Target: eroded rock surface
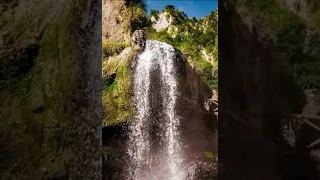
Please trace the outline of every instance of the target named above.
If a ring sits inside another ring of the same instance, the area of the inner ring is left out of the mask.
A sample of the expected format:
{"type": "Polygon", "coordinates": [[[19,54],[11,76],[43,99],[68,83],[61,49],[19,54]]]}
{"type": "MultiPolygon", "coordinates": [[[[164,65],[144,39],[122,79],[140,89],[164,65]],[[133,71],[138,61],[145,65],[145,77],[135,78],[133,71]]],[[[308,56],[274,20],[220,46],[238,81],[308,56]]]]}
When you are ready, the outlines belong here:
{"type": "Polygon", "coordinates": [[[131,25],[130,15],[131,11],[127,4],[128,1],[124,0],[103,0],[102,3],[102,39],[112,43],[123,43],[128,42],[130,41],[131,25]]]}
{"type": "Polygon", "coordinates": [[[143,51],[145,49],[146,41],[146,35],[144,31],[142,30],[135,30],[133,34],[131,39],[132,45],[133,48],[138,51],[143,51]]]}
{"type": "Polygon", "coordinates": [[[97,50],[101,48],[101,0],[79,1],[49,0],[43,1],[33,0],[3,1],[0,6],[0,118],[0,179],[42,180],[46,179],[84,179],[101,180],[101,173],[101,102],[101,53],[97,50]]]}

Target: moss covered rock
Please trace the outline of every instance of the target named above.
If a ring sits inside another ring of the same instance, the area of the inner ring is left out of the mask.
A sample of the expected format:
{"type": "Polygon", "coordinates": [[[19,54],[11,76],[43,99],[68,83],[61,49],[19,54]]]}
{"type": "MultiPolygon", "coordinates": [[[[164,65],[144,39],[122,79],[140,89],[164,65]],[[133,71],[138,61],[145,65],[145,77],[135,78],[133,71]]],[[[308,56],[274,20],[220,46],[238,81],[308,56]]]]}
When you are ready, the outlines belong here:
{"type": "Polygon", "coordinates": [[[103,115],[103,126],[115,125],[129,120],[133,113],[133,107],[131,103],[132,94],[131,90],[132,81],[131,76],[130,66],[135,54],[131,47],[126,47],[119,55],[110,57],[108,59],[104,59],[102,63],[102,67],[103,89],[102,93],[103,115]]]}
{"type": "Polygon", "coordinates": [[[56,1],[52,0],[46,1],[24,0],[22,1],[7,1],[1,4],[0,23],[0,35],[1,39],[0,48],[0,121],[1,142],[0,149],[1,154],[0,175],[1,179],[46,179],[62,177],[76,179],[100,179],[101,173],[100,133],[101,129],[99,110],[99,98],[100,56],[94,49],[101,48],[100,17],[100,2],[95,0],[89,2],[83,1],[56,1]]]}

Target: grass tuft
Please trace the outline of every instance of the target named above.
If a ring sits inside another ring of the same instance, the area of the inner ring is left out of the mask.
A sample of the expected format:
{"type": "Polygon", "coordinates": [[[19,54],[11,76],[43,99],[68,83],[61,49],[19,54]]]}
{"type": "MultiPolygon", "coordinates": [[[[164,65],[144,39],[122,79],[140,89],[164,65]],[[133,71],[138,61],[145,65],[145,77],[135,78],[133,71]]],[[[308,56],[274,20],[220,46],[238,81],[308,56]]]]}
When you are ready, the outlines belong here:
{"type": "Polygon", "coordinates": [[[114,56],[114,55],[118,54],[127,47],[130,46],[130,43],[112,43],[107,41],[103,41],[102,44],[102,54],[103,58],[106,58],[110,56],[114,56]]]}

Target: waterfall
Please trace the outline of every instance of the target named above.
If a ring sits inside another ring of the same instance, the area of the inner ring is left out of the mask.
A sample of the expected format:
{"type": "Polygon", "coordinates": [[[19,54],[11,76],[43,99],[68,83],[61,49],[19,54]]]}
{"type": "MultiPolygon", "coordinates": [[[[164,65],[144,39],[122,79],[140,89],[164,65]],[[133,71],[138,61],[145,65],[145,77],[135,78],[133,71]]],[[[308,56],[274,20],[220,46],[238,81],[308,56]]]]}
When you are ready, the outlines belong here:
{"type": "Polygon", "coordinates": [[[133,89],[137,110],[135,118],[129,127],[128,153],[130,158],[130,167],[128,168],[129,174],[127,175],[128,179],[139,180],[183,180],[185,173],[182,167],[183,159],[183,153],[179,130],[180,120],[176,110],[179,85],[177,79],[177,71],[175,50],[171,45],[161,42],[147,40],[144,52],[139,55],[133,76],[133,89]]]}

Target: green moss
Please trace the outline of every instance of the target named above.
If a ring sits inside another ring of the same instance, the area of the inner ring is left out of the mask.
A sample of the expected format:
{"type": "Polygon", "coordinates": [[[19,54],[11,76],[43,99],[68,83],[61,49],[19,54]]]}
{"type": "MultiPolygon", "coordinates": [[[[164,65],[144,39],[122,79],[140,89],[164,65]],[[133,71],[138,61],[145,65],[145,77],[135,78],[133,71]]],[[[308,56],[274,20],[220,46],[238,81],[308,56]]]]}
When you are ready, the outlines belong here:
{"type": "MultiPolygon", "coordinates": [[[[131,82],[130,65],[134,55],[134,51],[131,51],[127,58],[119,64],[114,64],[114,62],[105,62],[106,70],[109,75],[114,74],[115,78],[110,82],[103,85],[102,99],[103,109],[103,126],[114,125],[128,120],[134,112],[133,108],[131,104],[131,82]]],[[[106,78],[110,77],[108,75],[107,74],[106,78]]]]}
{"type": "Polygon", "coordinates": [[[218,160],[218,159],[217,155],[211,152],[202,152],[202,153],[204,157],[209,159],[210,160],[214,161],[212,162],[217,162],[218,160]]]}
{"type": "Polygon", "coordinates": [[[72,4],[60,12],[59,21],[52,21],[46,25],[41,36],[38,37],[40,46],[39,53],[30,72],[25,76],[18,86],[11,90],[0,91],[1,96],[0,125],[0,129],[9,129],[10,131],[8,138],[11,142],[10,147],[14,153],[15,162],[0,170],[0,176],[5,179],[43,179],[45,178],[44,169],[46,169],[47,176],[65,174],[65,166],[73,157],[69,147],[71,138],[66,134],[68,123],[71,118],[71,112],[68,111],[69,107],[69,99],[72,94],[72,83],[76,75],[77,59],[77,47],[74,47],[77,38],[73,36],[74,25],[74,21],[77,14],[73,11],[79,11],[78,7],[72,4]]]}
{"type": "Polygon", "coordinates": [[[203,152],[204,155],[208,158],[213,159],[214,157],[213,153],[211,152],[203,152]]]}

